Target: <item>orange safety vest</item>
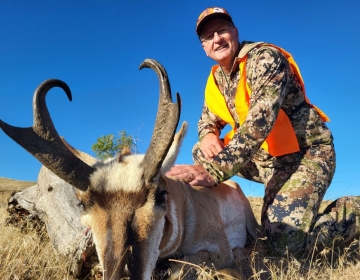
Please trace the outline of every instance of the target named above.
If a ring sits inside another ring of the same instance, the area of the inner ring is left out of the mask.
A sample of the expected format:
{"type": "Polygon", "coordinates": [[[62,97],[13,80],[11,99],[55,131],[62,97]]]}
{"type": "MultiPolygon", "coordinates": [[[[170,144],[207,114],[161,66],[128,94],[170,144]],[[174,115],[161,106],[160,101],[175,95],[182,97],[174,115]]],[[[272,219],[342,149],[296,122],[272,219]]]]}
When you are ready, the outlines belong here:
{"type": "MultiPolygon", "coordinates": [[[[280,156],[296,152],[300,150],[297,138],[295,132],[289,119],[283,109],[280,109],[276,120],[270,132],[261,147],[267,151],[271,156],[280,156]]],[[[219,66],[217,65],[212,67],[207,83],[205,91],[205,101],[210,111],[219,117],[228,124],[231,125],[232,129],[224,138],[224,143],[226,146],[236,133],[235,122],[228,109],[224,98],[215,82],[214,73],[219,66]]],[[[240,79],[235,98],[235,107],[241,125],[245,122],[249,109],[249,102],[251,94],[251,91],[246,81],[246,68],[245,68],[248,52],[252,49],[248,49],[245,54],[240,55],[240,62],[239,66],[240,70],[240,79]]],[[[324,122],[331,121],[320,109],[310,103],[305,94],[304,82],[302,78],[298,67],[290,53],[278,47],[271,44],[259,43],[255,43],[253,47],[261,45],[271,46],[279,50],[289,62],[291,68],[297,76],[301,84],[306,102],[316,110],[324,122]]]]}

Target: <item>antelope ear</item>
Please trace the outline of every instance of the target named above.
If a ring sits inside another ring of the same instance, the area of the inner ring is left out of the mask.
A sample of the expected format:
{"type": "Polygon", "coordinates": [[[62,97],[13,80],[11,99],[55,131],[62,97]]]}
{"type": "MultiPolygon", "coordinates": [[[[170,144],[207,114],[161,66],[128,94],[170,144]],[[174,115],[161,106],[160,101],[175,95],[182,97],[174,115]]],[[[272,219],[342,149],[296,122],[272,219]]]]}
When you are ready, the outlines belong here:
{"type": "Polygon", "coordinates": [[[187,122],[183,122],[181,127],[179,131],[175,134],[172,144],[163,162],[160,171],[162,176],[163,175],[174,165],[174,164],[180,150],[181,145],[187,130],[188,125],[187,122]]]}

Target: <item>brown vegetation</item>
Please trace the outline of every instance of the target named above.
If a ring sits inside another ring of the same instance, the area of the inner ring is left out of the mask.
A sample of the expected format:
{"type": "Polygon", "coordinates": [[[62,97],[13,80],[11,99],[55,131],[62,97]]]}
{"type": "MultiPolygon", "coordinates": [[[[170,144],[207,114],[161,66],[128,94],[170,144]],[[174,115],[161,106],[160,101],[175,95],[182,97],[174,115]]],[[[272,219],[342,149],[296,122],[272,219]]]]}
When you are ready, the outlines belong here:
{"type": "MultiPolygon", "coordinates": [[[[14,191],[20,191],[25,188],[34,184],[34,182],[30,182],[18,181],[4,178],[0,178],[0,279],[4,280],[27,279],[25,280],[40,279],[75,279],[68,273],[68,264],[67,259],[57,256],[44,230],[38,231],[32,224],[26,227],[26,220],[24,225],[20,228],[11,226],[6,226],[5,222],[8,216],[6,209],[8,199],[14,191]]],[[[275,258],[259,250],[249,254],[247,259],[243,264],[248,266],[246,277],[247,279],[252,274],[251,279],[334,279],[338,280],[349,279],[357,279],[360,274],[360,255],[358,243],[354,243],[338,257],[335,250],[328,248],[326,257],[321,255],[317,257],[313,256],[306,262],[299,263],[289,257],[279,258],[275,258]]],[[[252,197],[249,198],[256,217],[259,221],[262,203],[262,199],[252,197]]],[[[199,279],[213,279],[211,268],[197,268],[200,274],[199,279]]],[[[102,279],[99,273],[93,272],[86,275],[81,279],[102,279]]]]}

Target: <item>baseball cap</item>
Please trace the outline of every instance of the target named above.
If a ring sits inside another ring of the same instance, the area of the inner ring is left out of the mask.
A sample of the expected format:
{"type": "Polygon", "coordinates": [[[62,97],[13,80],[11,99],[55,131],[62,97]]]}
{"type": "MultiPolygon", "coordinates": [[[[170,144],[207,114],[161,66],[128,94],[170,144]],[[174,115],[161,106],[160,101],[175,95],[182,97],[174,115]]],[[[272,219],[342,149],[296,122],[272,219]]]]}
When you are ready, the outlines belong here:
{"type": "Polygon", "coordinates": [[[205,23],[211,19],[220,17],[224,18],[228,20],[233,24],[232,18],[226,9],[219,7],[210,7],[206,9],[199,15],[196,25],[196,32],[199,37],[201,32],[201,31],[205,23]]]}

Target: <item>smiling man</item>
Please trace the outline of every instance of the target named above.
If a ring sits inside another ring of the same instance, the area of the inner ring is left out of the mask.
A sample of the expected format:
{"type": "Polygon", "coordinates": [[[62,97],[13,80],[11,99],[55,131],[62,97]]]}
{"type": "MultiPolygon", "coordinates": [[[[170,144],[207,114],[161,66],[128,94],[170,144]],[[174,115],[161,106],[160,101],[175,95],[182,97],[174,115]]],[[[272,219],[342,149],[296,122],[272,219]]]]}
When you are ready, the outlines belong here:
{"type": "Polygon", "coordinates": [[[197,19],[196,32],[206,55],[218,64],[213,66],[208,77],[202,114],[198,124],[199,142],[193,147],[193,158],[196,165],[175,165],[167,175],[188,181],[192,185],[200,185],[212,187],[236,175],[252,181],[264,183],[265,191],[261,220],[271,246],[274,251],[282,254],[287,250],[296,257],[305,256],[306,251],[318,246],[333,246],[334,239],[340,237],[341,241],[335,244],[340,245],[352,240],[360,234],[359,216],[360,212],[360,201],[358,197],[343,197],[331,204],[322,215],[318,215],[319,208],[326,191],[331,183],[335,170],[336,160],[332,134],[325,123],[330,119],[318,108],[311,104],[305,93],[304,82],[296,63],[288,52],[277,46],[267,43],[239,42],[239,33],[229,13],[224,8],[212,7],[204,10],[197,19]],[[232,129],[221,139],[220,133],[227,124],[232,129]]]}

